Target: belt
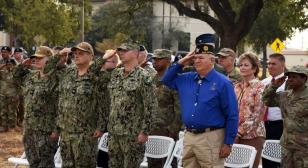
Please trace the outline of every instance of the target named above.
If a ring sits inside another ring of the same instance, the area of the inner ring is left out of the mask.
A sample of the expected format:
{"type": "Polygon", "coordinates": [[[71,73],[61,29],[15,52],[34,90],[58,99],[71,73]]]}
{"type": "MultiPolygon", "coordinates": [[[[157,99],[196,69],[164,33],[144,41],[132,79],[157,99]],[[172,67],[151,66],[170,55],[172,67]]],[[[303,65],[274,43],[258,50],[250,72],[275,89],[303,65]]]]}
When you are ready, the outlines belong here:
{"type": "Polygon", "coordinates": [[[212,128],[198,129],[192,129],[186,128],[186,131],[196,134],[199,134],[209,132],[220,129],[223,129],[221,128],[212,128]]]}

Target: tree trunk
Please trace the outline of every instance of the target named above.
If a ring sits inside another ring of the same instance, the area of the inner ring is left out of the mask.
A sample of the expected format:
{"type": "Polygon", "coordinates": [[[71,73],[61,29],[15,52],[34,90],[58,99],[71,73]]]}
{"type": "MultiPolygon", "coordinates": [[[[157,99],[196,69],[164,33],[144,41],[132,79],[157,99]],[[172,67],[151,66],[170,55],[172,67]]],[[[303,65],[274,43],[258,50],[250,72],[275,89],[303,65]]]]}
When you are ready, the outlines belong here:
{"type": "Polygon", "coordinates": [[[264,44],[263,47],[263,54],[262,69],[262,79],[266,78],[267,66],[267,44],[264,44]]]}
{"type": "Polygon", "coordinates": [[[207,12],[202,11],[199,5],[199,1],[193,1],[194,7],[188,7],[180,0],[160,0],[169,3],[174,6],[178,11],[180,15],[185,15],[189,17],[201,20],[209,24],[210,27],[218,34],[221,39],[220,45],[221,44],[220,48],[223,47],[231,48],[235,50],[237,45],[239,41],[247,35],[261,10],[263,6],[263,0],[245,0],[245,3],[243,3],[239,11],[237,12],[233,9],[231,4],[231,0],[223,0],[225,1],[217,0],[207,0],[208,5],[212,9],[216,16],[211,15],[207,12]]]}
{"type": "Polygon", "coordinates": [[[236,38],[234,35],[234,34],[226,32],[225,31],[224,35],[220,36],[221,38],[220,44],[219,48],[230,48],[234,50],[235,51],[236,51],[236,47],[239,41],[237,36],[236,38]]]}

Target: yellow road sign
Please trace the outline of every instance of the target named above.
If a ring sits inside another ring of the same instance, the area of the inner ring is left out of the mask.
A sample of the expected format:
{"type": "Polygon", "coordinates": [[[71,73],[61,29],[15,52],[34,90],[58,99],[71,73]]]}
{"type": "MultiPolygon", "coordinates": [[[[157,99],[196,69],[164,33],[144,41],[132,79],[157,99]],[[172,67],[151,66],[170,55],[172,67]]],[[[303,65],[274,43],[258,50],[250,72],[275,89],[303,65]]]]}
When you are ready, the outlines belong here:
{"type": "Polygon", "coordinates": [[[285,47],[282,41],[278,38],[276,38],[272,44],[270,46],[273,51],[277,53],[280,53],[285,47]]]}

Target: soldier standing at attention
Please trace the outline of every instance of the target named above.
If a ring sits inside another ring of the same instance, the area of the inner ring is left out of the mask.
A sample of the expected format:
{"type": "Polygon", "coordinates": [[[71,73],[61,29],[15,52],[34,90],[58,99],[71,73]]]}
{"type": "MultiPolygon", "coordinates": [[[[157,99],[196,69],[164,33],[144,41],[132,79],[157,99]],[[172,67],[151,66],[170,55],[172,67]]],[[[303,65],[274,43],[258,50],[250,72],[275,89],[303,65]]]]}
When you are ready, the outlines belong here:
{"type": "Polygon", "coordinates": [[[0,65],[0,69],[2,69],[2,65],[3,66],[8,62],[11,57],[12,51],[11,47],[7,46],[3,46],[1,49],[1,54],[0,65]]]}
{"type": "Polygon", "coordinates": [[[108,144],[110,161],[109,162],[109,168],[134,168],[139,167],[144,155],[145,147],[145,143],[148,139],[149,132],[151,131],[151,125],[152,115],[156,109],[157,105],[154,90],[155,89],[152,76],[145,70],[138,65],[138,57],[140,46],[135,43],[130,42],[128,43],[123,43],[117,50],[119,56],[122,62],[123,67],[114,69],[111,75],[111,79],[108,85],[108,89],[110,93],[111,101],[110,113],[108,122],[109,140],[108,144]]]}
{"type": "Polygon", "coordinates": [[[308,68],[301,66],[293,66],[291,70],[285,73],[288,78],[287,83],[289,90],[284,91],[280,92],[275,91],[285,82],[285,78],[280,78],[272,82],[269,87],[264,90],[263,96],[263,100],[266,105],[270,107],[280,107],[284,121],[283,123],[284,127],[283,134],[281,138],[281,143],[283,150],[282,162],[281,164],[283,168],[308,168],[308,90],[307,86],[308,68]]]}
{"type": "MultiPolygon", "coordinates": [[[[92,46],[86,42],[82,42],[71,49],[74,53],[76,66],[66,68],[63,73],[60,74],[60,80],[58,89],[59,91],[59,109],[58,121],[57,123],[60,129],[61,142],[60,142],[62,161],[63,159],[62,168],[96,168],[96,158],[98,141],[97,138],[101,136],[106,126],[106,107],[109,107],[100,98],[99,94],[103,94],[97,92],[98,74],[100,73],[101,65],[105,61],[101,57],[91,64],[94,54],[92,46]]],[[[56,66],[60,59],[57,55],[48,64],[48,68],[56,69],[60,66],[56,66]]],[[[62,51],[58,54],[62,55],[62,51]]]]}
{"type": "Polygon", "coordinates": [[[48,46],[40,46],[32,57],[34,60],[34,65],[35,70],[31,71],[27,68],[31,65],[30,59],[23,62],[25,63],[19,65],[14,71],[14,79],[23,87],[25,116],[24,119],[24,126],[23,141],[27,158],[31,168],[51,168],[55,167],[54,162],[54,155],[57,149],[57,142],[58,136],[55,136],[56,128],[57,102],[57,93],[53,90],[57,87],[58,81],[53,78],[54,73],[44,74],[43,70],[49,57],[53,55],[52,51],[48,46]]]}
{"type": "Polygon", "coordinates": [[[148,61],[147,57],[148,53],[145,47],[141,45],[140,47],[140,51],[138,57],[138,62],[140,66],[141,67],[146,70],[147,70],[149,74],[155,76],[157,73],[155,69],[153,68],[152,64],[148,61]]]}
{"type": "Polygon", "coordinates": [[[7,46],[1,48],[2,59],[0,61],[0,133],[3,132],[7,132],[10,128],[14,128],[16,125],[16,117],[18,110],[19,100],[20,88],[17,84],[13,79],[12,72],[13,67],[17,65],[15,60],[11,58],[11,48],[7,46]]]}
{"type": "Polygon", "coordinates": [[[236,69],[235,64],[236,53],[231,49],[229,48],[223,48],[216,54],[218,57],[219,65],[220,65],[226,70],[227,76],[232,82],[233,84],[234,85],[239,82],[242,81],[242,78],[238,69],[236,69]]]}
{"type": "MultiPolygon", "coordinates": [[[[158,104],[157,116],[153,119],[156,123],[151,135],[157,135],[170,137],[176,140],[178,139],[178,134],[181,129],[182,124],[181,122],[181,118],[178,95],[176,91],[171,89],[164,85],[162,83],[160,80],[171,63],[171,59],[172,51],[164,49],[155,49],[153,57],[153,65],[157,73],[155,80],[156,88],[156,93],[158,104]]],[[[164,166],[165,159],[154,159],[148,158],[148,168],[159,168],[164,166]]]]}

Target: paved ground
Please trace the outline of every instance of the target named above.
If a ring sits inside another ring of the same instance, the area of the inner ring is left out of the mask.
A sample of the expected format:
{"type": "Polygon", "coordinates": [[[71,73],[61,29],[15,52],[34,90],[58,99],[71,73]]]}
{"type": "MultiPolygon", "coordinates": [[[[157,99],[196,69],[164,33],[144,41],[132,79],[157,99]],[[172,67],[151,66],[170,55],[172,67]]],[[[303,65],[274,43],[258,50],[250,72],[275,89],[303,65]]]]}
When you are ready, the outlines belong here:
{"type": "MultiPolygon", "coordinates": [[[[13,129],[8,132],[4,133],[0,133],[0,168],[13,168],[13,165],[7,162],[7,159],[10,157],[21,157],[19,156],[23,153],[22,134],[22,129],[20,128],[15,128],[17,129],[13,129]]],[[[23,167],[18,167],[21,168],[23,167]]]]}

